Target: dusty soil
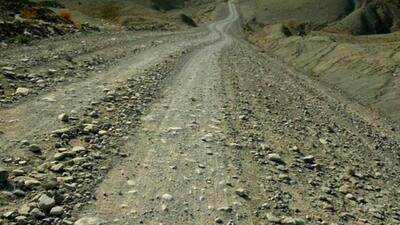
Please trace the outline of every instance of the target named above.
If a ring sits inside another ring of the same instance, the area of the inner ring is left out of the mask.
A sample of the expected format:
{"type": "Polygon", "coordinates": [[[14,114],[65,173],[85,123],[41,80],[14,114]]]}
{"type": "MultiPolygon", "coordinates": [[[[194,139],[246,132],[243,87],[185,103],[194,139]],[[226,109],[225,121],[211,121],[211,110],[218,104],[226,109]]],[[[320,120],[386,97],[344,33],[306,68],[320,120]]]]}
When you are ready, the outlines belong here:
{"type": "Polygon", "coordinates": [[[0,106],[0,185],[0,224],[72,224],[79,225],[120,224],[295,224],[371,224],[394,225],[400,223],[399,186],[399,143],[398,126],[375,116],[370,110],[323,85],[271,54],[251,45],[242,39],[237,1],[219,4],[215,12],[216,21],[210,25],[179,32],[108,32],[64,36],[35,42],[31,45],[1,48],[3,73],[1,78],[2,102],[0,106]]]}

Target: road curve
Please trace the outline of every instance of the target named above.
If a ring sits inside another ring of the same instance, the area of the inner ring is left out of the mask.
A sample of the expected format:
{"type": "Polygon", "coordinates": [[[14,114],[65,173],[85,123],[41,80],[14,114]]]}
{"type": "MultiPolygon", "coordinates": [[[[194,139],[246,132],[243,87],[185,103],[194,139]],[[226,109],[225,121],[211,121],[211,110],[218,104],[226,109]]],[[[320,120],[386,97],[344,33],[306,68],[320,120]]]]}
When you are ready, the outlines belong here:
{"type": "MultiPolygon", "coordinates": [[[[130,157],[109,172],[97,191],[97,200],[85,210],[87,216],[93,216],[108,220],[115,224],[213,224],[217,218],[231,224],[237,224],[239,213],[232,213],[230,208],[234,203],[236,193],[226,191],[237,171],[230,160],[233,152],[222,143],[226,135],[221,126],[221,122],[224,118],[223,109],[223,96],[221,90],[221,71],[218,61],[222,49],[228,47],[233,44],[234,39],[229,32],[232,25],[238,22],[239,17],[234,2],[228,2],[229,14],[225,19],[209,25],[210,36],[215,36],[217,41],[204,46],[186,58],[184,63],[169,83],[161,98],[152,105],[148,113],[142,119],[142,126],[123,148],[127,152],[131,153],[130,157]]],[[[244,222],[252,223],[251,218],[247,218],[244,222]]]]}

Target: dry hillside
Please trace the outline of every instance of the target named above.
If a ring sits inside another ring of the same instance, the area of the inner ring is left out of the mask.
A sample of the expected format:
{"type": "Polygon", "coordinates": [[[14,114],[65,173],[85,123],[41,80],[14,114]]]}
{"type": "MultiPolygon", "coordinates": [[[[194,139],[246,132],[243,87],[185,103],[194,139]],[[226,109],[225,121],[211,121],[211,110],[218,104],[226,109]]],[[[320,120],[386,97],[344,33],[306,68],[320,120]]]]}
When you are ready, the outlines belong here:
{"type": "Polygon", "coordinates": [[[293,4],[282,5],[281,1],[267,0],[245,1],[241,8],[244,15],[249,15],[248,12],[255,11],[255,17],[245,24],[249,35],[248,40],[270,51],[326,85],[343,93],[347,98],[352,99],[373,110],[384,115],[391,120],[400,121],[400,104],[398,100],[400,96],[399,68],[400,58],[398,51],[400,43],[398,28],[400,6],[399,1],[390,0],[352,1],[328,1],[322,5],[312,0],[297,1],[293,4]],[[250,10],[250,5],[260,4],[269,5],[268,10],[250,10]],[[280,11],[286,12],[281,14],[280,11]]]}
{"type": "Polygon", "coordinates": [[[209,17],[210,13],[215,7],[215,1],[211,0],[198,0],[190,1],[176,0],[170,1],[148,0],[117,0],[90,0],[86,1],[78,0],[60,0],[61,3],[73,10],[75,16],[73,17],[76,21],[89,22],[100,24],[108,23],[112,25],[122,25],[133,30],[175,30],[180,29],[187,24],[182,23],[181,15],[184,14],[194,18],[197,23],[202,23],[205,17],[209,17]]]}

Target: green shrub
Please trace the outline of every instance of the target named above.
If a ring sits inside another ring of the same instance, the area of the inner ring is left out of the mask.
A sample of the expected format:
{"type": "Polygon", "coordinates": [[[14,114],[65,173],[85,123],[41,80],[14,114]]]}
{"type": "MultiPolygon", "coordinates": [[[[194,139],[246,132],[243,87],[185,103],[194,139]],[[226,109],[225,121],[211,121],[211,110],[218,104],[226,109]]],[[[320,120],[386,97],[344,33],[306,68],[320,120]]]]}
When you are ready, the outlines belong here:
{"type": "Polygon", "coordinates": [[[21,43],[25,44],[29,43],[34,39],[31,36],[22,34],[19,34],[19,35],[12,37],[6,39],[5,42],[10,44],[15,43],[21,43]]]}

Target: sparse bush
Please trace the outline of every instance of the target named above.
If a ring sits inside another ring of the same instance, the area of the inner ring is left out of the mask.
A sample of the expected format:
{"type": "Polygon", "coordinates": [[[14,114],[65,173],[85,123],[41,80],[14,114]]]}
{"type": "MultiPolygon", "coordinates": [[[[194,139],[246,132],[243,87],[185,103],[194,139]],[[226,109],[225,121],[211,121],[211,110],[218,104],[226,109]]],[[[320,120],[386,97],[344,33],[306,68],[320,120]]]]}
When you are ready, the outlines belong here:
{"type": "Polygon", "coordinates": [[[29,0],[15,0],[15,3],[20,4],[30,4],[33,3],[29,0]]]}
{"type": "Polygon", "coordinates": [[[57,13],[58,16],[65,19],[70,21],[71,19],[72,14],[70,10],[66,8],[62,8],[64,9],[60,9],[57,13]]]}
{"type": "Polygon", "coordinates": [[[64,6],[58,2],[53,0],[44,0],[46,1],[42,1],[38,3],[41,6],[46,7],[59,8],[63,8],[64,6]]]}
{"type": "Polygon", "coordinates": [[[197,26],[196,22],[192,19],[193,18],[184,14],[181,14],[180,17],[182,21],[183,22],[189,25],[189,26],[196,27],[197,27],[197,26]]]}
{"type": "Polygon", "coordinates": [[[26,44],[31,42],[34,39],[31,36],[22,34],[20,34],[14,37],[11,37],[6,39],[5,42],[10,44],[15,43],[22,43],[26,44]]]}
{"type": "Polygon", "coordinates": [[[37,15],[37,10],[34,8],[29,7],[25,7],[21,10],[20,15],[21,17],[25,19],[32,19],[36,17],[37,15]]]}
{"type": "Polygon", "coordinates": [[[169,10],[183,8],[185,5],[184,0],[152,0],[153,8],[155,8],[157,10],[169,10]]]}
{"type": "Polygon", "coordinates": [[[106,5],[100,6],[96,9],[97,13],[101,18],[112,21],[118,21],[121,15],[121,11],[120,7],[110,4],[108,5],[106,5]]]}

